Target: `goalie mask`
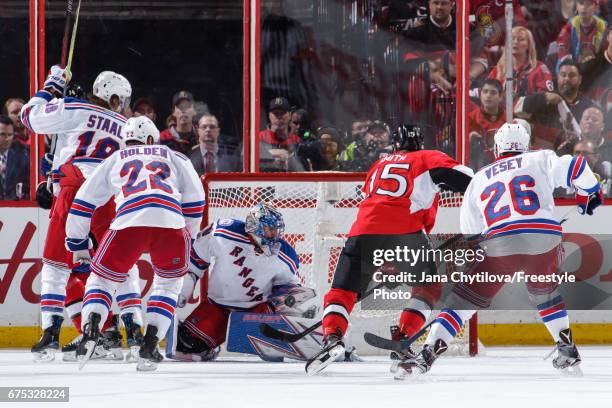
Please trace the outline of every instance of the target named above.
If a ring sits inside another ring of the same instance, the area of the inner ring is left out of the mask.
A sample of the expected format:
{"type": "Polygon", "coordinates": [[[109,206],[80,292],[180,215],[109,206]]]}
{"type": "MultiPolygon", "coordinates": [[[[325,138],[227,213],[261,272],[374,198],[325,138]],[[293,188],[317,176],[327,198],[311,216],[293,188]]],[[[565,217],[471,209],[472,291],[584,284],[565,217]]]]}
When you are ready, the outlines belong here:
{"type": "Polygon", "coordinates": [[[141,116],[137,117],[133,117],[127,120],[126,124],[123,129],[124,142],[135,141],[145,144],[158,144],[160,137],[160,133],[155,124],[146,116],[141,116]],[[152,135],[153,141],[152,143],[148,143],[148,137],[152,135]]]}
{"type": "Polygon", "coordinates": [[[116,95],[120,101],[120,105],[122,110],[129,106],[130,99],[132,92],[131,86],[128,80],[123,76],[111,71],[103,71],[96,78],[93,85],[93,94],[97,97],[109,103],[113,95],[116,95]]]}
{"type": "Polygon", "coordinates": [[[285,226],[282,215],[274,206],[268,203],[260,203],[251,209],[246,219],[245,231],[250,234],[267,256],[275,255],[279,252],[281,245],[281,240],[285,226]]]}
{"type": "Polygon", "coordinates": [[[423,133],[421,128],[415,125],[403,124],[393,133],[392,138],[393,149],[395,153],[400,150],[415,151],[423,149],[423,133]]]}
{"type": "Polygon", "coordinates": [[[517,123],[506,123],[496,131],[494,138],[494,154],[496,158],[507,153],[522,153],[529,150],[530,138],[524,126],[517,123]]]}

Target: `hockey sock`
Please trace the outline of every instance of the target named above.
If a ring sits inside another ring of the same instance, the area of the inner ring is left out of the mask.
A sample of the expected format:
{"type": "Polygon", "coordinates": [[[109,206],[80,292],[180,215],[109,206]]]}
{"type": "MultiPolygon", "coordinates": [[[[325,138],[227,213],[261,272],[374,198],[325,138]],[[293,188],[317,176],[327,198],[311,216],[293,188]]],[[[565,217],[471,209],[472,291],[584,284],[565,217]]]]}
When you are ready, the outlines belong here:
{"type": "Polygon", "coordinates": [[[408,301],[406,306],[400,316],[399,327],[402,334],[408,337],[412,337],[425,323],[430,316],[432,311],[430,303],[418,298],[414,298],[414,289],[413,291],[413,297],[408,301]]]}
{"type": "Polygon", "coordinates": [[[81,333],[81,315],[83,298],[85,290],[85,283],[89,274],[75,273],[71,273],[66,288],[66,297],[65,301],[66,311],[74,326],[81,333]]]}
{"type": "Polygon", "coordinates": [[[559,294],[551,300],[537,305],[538,311],[541,318],[556,343],[560,341],[559,332],[569,328],[569,319],[563,299],[559,294]]]}
{"type": "Polygon", "coordinates": [[[459,333],[465,321],[471,318],[471,317],[475,312],[475,310],[464,310],[442,309],[434,321],[425,343],[433,347],[437,340],[441,339],[448,345],[450,345],[455,336],[459,333]]]}
{"type": "Polygon", "coordinates": [[[83,304],[82,317],[82,329],[87,322],[88,316],[93,312],[100,314],[102,322],[105,322],[104,327],[100,328],[102,332],[108,325],[108,321],[109,313],[112,302],[112,296],[116,290],[118,284],[94,273],[91,273],[88,279],[85,290],[85,294],[83,304]]]}
{"type": "Polygon", "coordinates": [[[338,332],[343,336],[347,331],[349,320],[349,316],[357,299],[357,293],[352,291],[335,288],[331,288],[324,298],[324,311],[322,327],[324,336],[331,334],[338,334],[338,332]]]}
{"type": "Polygon", "coordinates": [[[122,316],[129,313],[133,314],[133,321],[140,326],[143,327],[142,309],[141,302],[142,304],[140,285],[140,280],[137,266],[134,265],[128,273],[127,280],[119,285],[117,289],[116,300],[120,309],[120,315],[122,316]]]}
{"type": "Polygon", "coordinates": [[[60,267],[56,265],[51,265],[45,262],[42,267],[41,274],[41,301],[40,305],[42,328],[44,330],[52,326],[53,322],[53,316],[56,315],[63,318],[64,306],[66,294],[66,286],[70,273],[68,269],[60,267]]]}
{"type": "Polygon", "coordinates": [[[171,322],[182,283],[182,278],[162,278],[156,274],[153,282],[151,295],[147,302],[147,326],[151,325],[157,327],[157,336],[160,340],[165,337],[171,322]]]}

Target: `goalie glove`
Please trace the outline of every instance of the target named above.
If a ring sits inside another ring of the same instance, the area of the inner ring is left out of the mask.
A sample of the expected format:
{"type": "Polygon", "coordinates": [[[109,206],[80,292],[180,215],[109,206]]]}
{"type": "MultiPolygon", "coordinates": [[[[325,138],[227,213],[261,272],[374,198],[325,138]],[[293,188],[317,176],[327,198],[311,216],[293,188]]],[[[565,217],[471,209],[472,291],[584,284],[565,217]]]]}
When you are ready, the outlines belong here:
{"type": "Polygon", "coordinates": [[[268,298],[268,303],[272,305],[276,313],[285,315],[309,318],[314,318],[319,309],[320,301],[317,296],[315,290],[310,288],[291,284],[273,286],[271,295],[268,298]]]}
{"type": "Polygon", "coordinates": [[[602,196],[602,190],[600,185],[598,190],[592,194],[586,195],[576,192],[576,200],[578,208],[578,212],[582,215],[593,215],[593,210],[602,204],[603,201],[602,196]]]}
{"type": "Polygon", "coordinates": [[[189,271],[184,277],[181,291],[178,297],[177,304],[178,307],[181,308],[185,307],[190,298],[192,297],[195,286],[199,278],[195,273],[189,271]]]}
{"type": "Polygon", "coordinates": [[[53,94],[57,97],[64,95],[65,89],[71,77],[70,72],[63,68],[58,65],[53,65],[50,69],[47,76],[43,86],[44,90],[45,90],[53,94]]]}
{"type": "Polygon", "coordinates": [[[92,241],[88,238],[79,239],[81,238],[70,238],[66,237],[65,244],[67,250],[73,253],[73,263],[78,264],[91,264],[92,258],[89,250],[93,247],[92,241]]]}

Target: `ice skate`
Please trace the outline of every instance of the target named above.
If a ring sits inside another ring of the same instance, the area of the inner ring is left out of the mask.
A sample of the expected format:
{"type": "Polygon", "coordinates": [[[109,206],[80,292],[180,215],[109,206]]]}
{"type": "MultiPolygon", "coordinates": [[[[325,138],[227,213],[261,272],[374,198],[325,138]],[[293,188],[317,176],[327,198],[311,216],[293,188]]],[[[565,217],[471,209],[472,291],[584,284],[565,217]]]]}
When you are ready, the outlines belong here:
{"type": "Polygon", "coordinates": [[[137,364],[137,371],[153,371],[157,369],[157,364],[163,360],[163,357],[157,348],[159,340],[157,336],[157,327],[153,326],[148,326],[143,341],[143,343],[139,350],[139,356],[137,364]]]}
{"type": "Polygon", "coordinates": [[[52,318],[52,325],[44,330],[39,342],[32,346],[31,351],[34,355],[34,362],[49,362],[55,360],[55,354],[59,349],[59,336],[63,319],[61,316],[54,315],[52,318]]]}
{"type": "Polygon", "coordinates": [[[129,350],[126,356],[126,362],[136,362],[138,359],[138,353],[143,340],[143,336],[141,330],[141,326],[134,322],[134,317],[133,313],[127,313],[121,316],[121,321],[122,319],[125,328],[127,345],[129,350]]]}
{"type": "Polygon", "coordinates": [[[323,348],[320,353],[315,356],[308,361],[305,367],[305,369],[308,375],[314,375],[318,373],[335,361],[336,361],[339,356],[343,356],[345,352],[345,346],[341,337],[335,334],[331,334],[324,338],[323,348]]]}
{"type": "Polygon", "coordinates": [[[87,322],[84,327],[83,333],[83,337],[76,351],[77,358],[79,362],[79,370],[83,370],[82,369],[93,354],[95,350],[101,335],[100,330],[100,324],[101,318],[100,314],[92,312],[89,316],[87,322]]]}

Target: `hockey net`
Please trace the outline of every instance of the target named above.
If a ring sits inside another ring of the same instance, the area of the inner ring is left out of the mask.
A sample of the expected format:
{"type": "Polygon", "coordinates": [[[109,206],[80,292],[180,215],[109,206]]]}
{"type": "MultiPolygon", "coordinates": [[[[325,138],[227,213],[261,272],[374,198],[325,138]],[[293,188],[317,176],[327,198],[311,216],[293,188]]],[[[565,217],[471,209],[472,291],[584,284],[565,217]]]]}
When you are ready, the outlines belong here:
{"type": "MultiPolygon", "coordinates": [[[[207,205],[205,217],[208,223],[224,218],[244,219],[252,206],[263,201],[271,202],[282,212],[285,223],[285,239],[296,249],[300,263],[300,278],[303,285],[314,288],[321,298],[330,287],[336,264],[350,228],[356,217],[358,205],[363,198],[362,189],[365,178],[365,173],[327,173],[260,173],[256,174],[234,173],[211,174],[204,177],[207,205]]],[[[361,354],[381,354],[381,350],[373,349],[363,341],[363,333],[367,331],[389,338],[389,326],[397,324],[400,310],[361,310],[358,303],[351,316],[351,323],[347,343],[354,345],[361,354]]],[[[458,210],[462,198],[460,194],[442,192],[440,196],[438,213],[433,233],[434,247],[458,232],[458,210]]],[[[451,349],[452,354],[474,355],[478,353],[477,326],[475,316],[462,330],[451,349]]]]}

